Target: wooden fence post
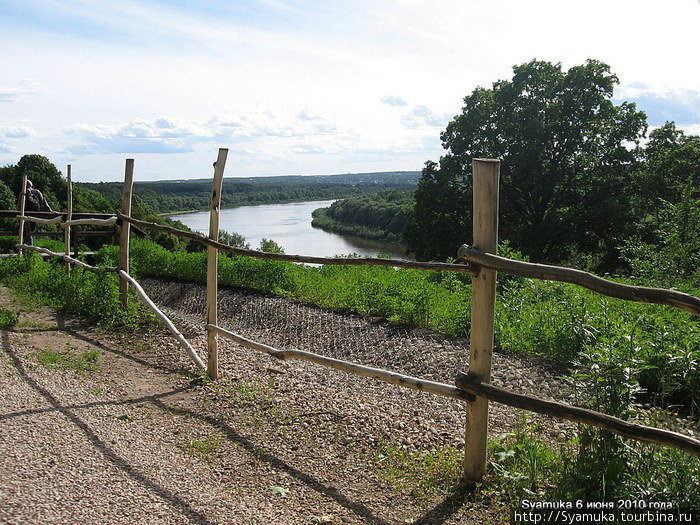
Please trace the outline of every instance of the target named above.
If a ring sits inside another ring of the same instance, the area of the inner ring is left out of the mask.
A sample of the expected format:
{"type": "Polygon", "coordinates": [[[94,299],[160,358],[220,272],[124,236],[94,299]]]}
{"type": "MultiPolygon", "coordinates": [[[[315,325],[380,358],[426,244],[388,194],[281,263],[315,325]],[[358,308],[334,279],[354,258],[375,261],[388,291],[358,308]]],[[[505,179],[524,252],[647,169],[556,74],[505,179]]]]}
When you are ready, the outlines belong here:
{"type": "MultiPolygon", "coordinates": [[[[214,241],[219,241],[219,209],[221,205],[221,188],[224,178],[224,169],[229,149],[219,148],[219,155],[214,164],[214,179],[211,186],[211,210],[209,214],[209,238],[214,241]]],[[[213,246],[207,246],[207,323],[216,327],[218,320],[216,299],[219,289],[219,251],[213,246]]],[[[207,376],[211,379],[219,379],[219,350],[215,330],[207,330],[207,376]]]]}
{"type": "MultiPolygon", "coordinates": [[[[22,182],[20,196],[19,200],[20,216],[24,216],[25,212],[26,194],[27,177],[25,173],[22,178],[22,182]]],[[[24,229],[25,223],[24,219],[19,219],[19,230],[18,232],[19,244],[24,244],[24,229]]],[[[22,253],[22,250],[23,249],[19,248],[18,253],[21,257],[22,253]]]]}
{"type": "MultiPolygon", "coordinates": [[[[125,176],[122,201],[122,215],[130,216],[131,212],[134,164],[134,159],[126,159],[125,170],[125,176]]],[[[120,229],[120,233],[119,268],[123,270],[127,273],[129,272],[129,260],[130,222],[122,221],[120,229]]],[[[120,276],[120,291],[121,301],[124,308],[128,308],[128,298],[129,282],[120,276]]]]}
{"type": "MultiPolygon", "coordinates": [[[[494,338],[494,317],[496,272],[482,267],[478,275],[472,278],[471,325],[469,375],[485,383],[490,382],[492,354],[494,338]]],[[[495,159],[473,159],[473,243],[475,248],[488,253],[497,253],[498,231],[498,210],[500,161],[495,159]]],[[[467,484],[473,486],[482,479],[486,469],[486,450],[488,419],[488,400],[478,396],[474,401],[467,402],[464,474],[467,484]]]]}
{"type": "MultiPolygon", "coordinates": [[[[73,195],[72,186],[72,169],[71,165],[67,165],[67,212],[65,221],[67,222],[72,220],[73,195]]],[[[70,238],[71,226],[64,226],[65,254],[69,256],[71,252],[70,238]]],[[[67,274],[71,272],[71,264],[66,261],[65,266],[67,274]]]]}

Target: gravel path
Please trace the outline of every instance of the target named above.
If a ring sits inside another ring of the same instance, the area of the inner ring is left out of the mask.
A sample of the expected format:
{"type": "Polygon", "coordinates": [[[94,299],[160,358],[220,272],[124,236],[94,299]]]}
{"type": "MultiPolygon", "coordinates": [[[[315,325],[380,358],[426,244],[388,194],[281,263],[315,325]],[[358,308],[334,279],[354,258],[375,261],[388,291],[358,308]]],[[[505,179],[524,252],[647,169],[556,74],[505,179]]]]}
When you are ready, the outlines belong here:
{"type": "MultiPolygon", "coordinates": [[[[469,359],[468,340],[451,338],[423,329],[392,326],[378,319],[370,320],[354,315],[344,315],[297,303],[278,297],[270,297],[230,290],[219,290],[219,325],[249,338],[280,349],[301,349],[340,359],[391,370],[418,377],[453,384],[457,371],[466,369],[469,359]]],[[[492,383],[521,393],[534,394],[543,398],[572,403],[575,397],[568,385],[559,378],[567,373],[564,367],[545,360],[524,356],[494,352],[492,367],[492,383]]],[[[142,284],[149,294],[167,313],[188,328],[188,337],[196,336],[206,315],[205,286],[189,283],[175,283],[146,278],[142,284]]],[[[490,424],[499,430],[512,426],[509,421],[514,411],[507,406],[492,404],[490,424]]],[[[221,366],[226,367],[225,355],[221,366]]]]}
{"type": "MultiPolygon", "coordinates": [[[[423,495],[409,476],[398,483],[384,475],[381,452],[397,450],[411,458],[446,446],[461,449],[465,410],[462,403],[416,392],[300,362],[282,362],[224,341],[220,342],[222,381],[203,384],[176,342],[163,333],[108,335],[61,317],[47,309],[30,309],[3,290],[0,299],[5,306],[22,312],[16,329],[3,332],[0,364],[0,524],[255,523],[374,523],[378,524],[479,523],[507,522],[507,510],[496,502],[477,499],[463,504],[442,487],[423,495]],[[97,370],[79,373],[71,369],[49,369],[39,364],[38,353],[47,349],[74,355],[98,351],[97,370]]],[[[224,290],[220,292],[221,325],[273,346],[304,349],[447,382],[468,358],[465,341],[443,338],[425,331],[399,328],[353,316],[333,314],[280,299],[224,290]]],[[[144,288],[176,321],[193,345],[204,354],[202,286],[145,280],[144,288]]],[[[499,353],[494,358],[494,382],[564,400],[571,395],[550,365],[499,353]]],[[[491,428],[493,435],[511,429],[518,415],[513,410],[493,404],[491,428]]],[[[543,418],[543,435],[558,435],[564,429],[543,418]]]]}

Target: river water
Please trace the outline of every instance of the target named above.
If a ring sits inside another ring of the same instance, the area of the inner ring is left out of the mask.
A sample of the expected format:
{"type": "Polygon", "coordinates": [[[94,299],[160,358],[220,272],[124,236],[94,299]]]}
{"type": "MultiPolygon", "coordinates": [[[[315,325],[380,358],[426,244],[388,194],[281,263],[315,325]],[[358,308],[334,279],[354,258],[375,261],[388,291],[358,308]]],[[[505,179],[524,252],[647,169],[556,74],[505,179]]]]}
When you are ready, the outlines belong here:
{"type": "MultiPolygon", "coordinates": [[[[293,254],[324,257],[338,255],[357,254],[361,256],[376,256],[380,254],[390,254],[393,258],[410,259],[401,245],[394,243],[386,243],[352,236],[326,232],[311,226],[312,211],[318,208],[330,206],[335,200],[327,200],[240,207],[220,210],[220,230],[242,234],[253,249],[257,249],[262,238],[271,239],[281,246],[287,254],[293,254]]],[[[180,221],[195,231],[208,235],[209,221],[209,211],[176,214],[169,217],[180,221]]]]}

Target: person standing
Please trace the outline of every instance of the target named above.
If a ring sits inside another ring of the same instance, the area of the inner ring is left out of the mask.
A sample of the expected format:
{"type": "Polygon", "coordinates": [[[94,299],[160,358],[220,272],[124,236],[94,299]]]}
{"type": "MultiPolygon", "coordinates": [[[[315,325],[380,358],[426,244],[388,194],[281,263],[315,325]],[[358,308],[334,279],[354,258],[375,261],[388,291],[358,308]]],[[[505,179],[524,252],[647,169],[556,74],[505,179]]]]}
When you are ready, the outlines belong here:
{"type": "MultiPolygon", "coordinates": [[[[33,187],[33,183],[27,179],[26,183],[25,214],[30,214],[27,212],[40,211],[44,208],[48,211],[53,211],[46,199],[41,191],[33,187]]],[[[34,244],[32,235],[37,226],[37,223],[29,221],[25,221],[25,235],[27,239],[27,242],[30,246],[34,244]]]]}

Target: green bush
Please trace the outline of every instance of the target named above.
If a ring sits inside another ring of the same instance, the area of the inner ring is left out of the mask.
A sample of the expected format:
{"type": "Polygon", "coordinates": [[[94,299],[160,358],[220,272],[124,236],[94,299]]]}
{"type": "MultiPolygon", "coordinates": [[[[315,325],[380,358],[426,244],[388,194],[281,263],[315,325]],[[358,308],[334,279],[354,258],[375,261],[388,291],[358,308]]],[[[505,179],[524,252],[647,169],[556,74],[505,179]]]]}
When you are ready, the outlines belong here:
{"type": "Polygon", "coordinates": [[[67,275],[63,262],[58,260],[48,261],[33,253],[22,257],[0,260],[0,280],[32,298],[51,305],[59,310],[94,320],[103,325],[112,326],[132,325],[152,318],[151,314],[141,307],[134,300],[128,310],[123,309],[120,302],[118,278],[114,273],[98,274],[74,267],[67,275]]]}

